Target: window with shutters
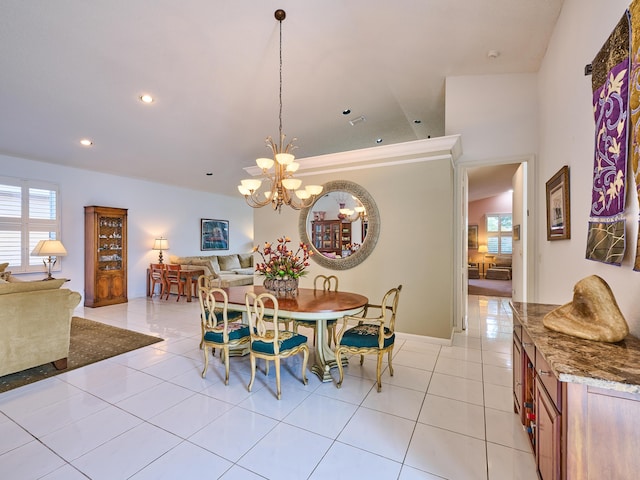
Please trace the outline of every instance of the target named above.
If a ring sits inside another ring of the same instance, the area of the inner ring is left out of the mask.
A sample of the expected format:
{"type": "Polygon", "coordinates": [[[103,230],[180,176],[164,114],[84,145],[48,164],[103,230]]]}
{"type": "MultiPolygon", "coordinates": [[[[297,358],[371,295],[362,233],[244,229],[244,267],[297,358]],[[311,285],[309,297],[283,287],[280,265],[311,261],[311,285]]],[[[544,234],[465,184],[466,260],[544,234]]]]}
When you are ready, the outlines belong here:
{"type": "Polygon", "coordinates": [[[487,214],[486,219],[487,243],[488,253],[493,254],[512,254],[512,214],[487,214]]]}
{"type": "Polygon", "coordinates": [[[9,262],[7,270],[18,273],[42,271],[42,257],[33,257],[29,254],[40,240],[58,239],[60,228],[59,193],[58,186],[50,183],[6,177],[0,177],[0,263],[9,262]]]}

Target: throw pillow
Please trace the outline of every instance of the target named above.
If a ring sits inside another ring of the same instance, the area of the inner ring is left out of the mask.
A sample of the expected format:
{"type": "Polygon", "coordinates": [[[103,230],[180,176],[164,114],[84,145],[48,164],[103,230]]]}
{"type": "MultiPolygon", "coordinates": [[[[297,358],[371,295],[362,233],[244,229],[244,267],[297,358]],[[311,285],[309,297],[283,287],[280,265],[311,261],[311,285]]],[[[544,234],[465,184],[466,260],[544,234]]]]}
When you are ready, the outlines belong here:
{"type": "Polygon", "coordinates": [[[241,268],[246,268],[253,267],[253,253],[245,253],[243,254],[238,254],[239,259],[241,268]]]}
{"type": "Polygon", "coordinates": [[[232,271],[230,270],[241,268],[240,262],[239,258],[237,254],[230,255],[218,256],[218,261],[221,270],[226,271],[232,271]]]}
{"type": "Polygon", "coordinates": [[[7,262],[3,263],[0,263],[0,272],[6,271],[4,270],[8,267],[9,263],[7,262]]]}
{"type": "MultiPolygon", "coordinates": [[[[208,272],[205,271],[205,274],[211,275],[215,278],[218,278],[218,272],[216,272],[216,269],[213,262],[211,260],[203,259],[199,259],[197,260],[193,260],[191,264],[191,265],[198,266],[203,266],[207,268],[208,272]]],[[[219,268],[218,266],[218,270],[219,272],[219,268]]]]}
{"type": "Polygon", "coordinates": [[[250,268],[245,268],[235,269],[232,271],[236,274],[243,275],[252,275],[255,273],[253,267],[248,267],[250,268]]]}

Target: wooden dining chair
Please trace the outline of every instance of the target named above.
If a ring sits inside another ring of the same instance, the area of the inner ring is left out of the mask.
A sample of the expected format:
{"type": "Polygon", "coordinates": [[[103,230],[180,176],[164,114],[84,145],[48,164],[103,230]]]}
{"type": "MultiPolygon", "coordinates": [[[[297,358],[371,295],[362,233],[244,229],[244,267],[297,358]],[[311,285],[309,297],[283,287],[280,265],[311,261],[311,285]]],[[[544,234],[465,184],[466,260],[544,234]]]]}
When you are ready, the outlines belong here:
{"type": "Polygon", "coordinates": [[[164,294],[166,289],[165,268],[165,264],[158,263],[156,264],[151,263],[150,266],[150,280],[151,284],[150,291],[152,298],[155,292],[156,285],[160,284],[160,298],[162,298],[164,294]]]}
{"type": "Polygon", "coordinates": [[[280,368],[281,359],[302,353],[303,357],[302,366],[302,381],[305,386],[308,382],[306,375],[306,370],[309,354],[306,336],[291,331],[278,329],[278,299],[270,293],[255,294],[249,291],[245,298],[249,322],[250,338],[249,344],[251,371],[251,377],[247,391],[251,391],[255,379],[256,365],[256,358],[265,359],[265,372],[268,376],[269,361],[274,361],[275,367],[277,398],[281,400],[281,391],[280,368]],[[270,319],[265,319],[265,308],[273,308],[273,313],[270,319]]]}
{"type": "Polygon", "coordinates": [[[179,301],[181,296],[184,295],[184,291],[185,283],[182,279],[180,275],[180,265],[174,264],[166,264],[165,268],[166,290],[166,299],[168,300],[171,288],[172,285],[176,285],[178,290],[178,295],[176,301],[179,301]]]}
{"type": "Polygon", "coordinates": [[[220,348],[222,360],[225,366],[225,385],[229,384],[229,351],[231,347],[237,347],[250,342],[249,326],[239,321],[231,321],[228,316],[228,295],[222,288],[211,288],[201,287],[198,293],[201,312],[201,321],[203,333],[202,346],[204,353],[204,368],[201,376],[205,378],[209,362],[208,347],[214,356],[216,348],[220,348]]]}
{"type": "MultiPolygon", "coordinates": [[[[338,292],[338,277],[334,275],[329,276],[321,275],[317,275],[314,279],[314,292],[318,291],[322,291],[326,292],[331,291],[338,292]]],[[[294,320],[294,331],[298,333],[298,327],[302,326],[313,330],[313,344],[316,344],[317,322],[314,320],[294,320]]],[[[337,320],[333,319],[329,319],[327,322],[327,340],[328,346],[331,346],[332,340],[336,345],[336,328],[337,320]]]]}
{"type": "Polygon", "coordinates": [[[395,338],[395,323],[399,297],[403,285],[390,289],[384,296],[380,305],[367,304],[360,316],[343,316],[343,326],[338,336],[337,346],[335,352],[337,365],[339,370],[339,380],[336,387],[341,388],[343,380],[342,354],[360,354],[360,366],[364,361],[364,355],[371,354],[377,355],[377,367],[376,371],[377,385],[377,391],[381,392],[381,372],[383,355],[387,352],[388,358],[389,373],[393,377],[392,355],[395,338]],[[356,322],[356,326],[348,327],[348,322],[356,322]],[[367,316],[373,313],[379,312],[379,316],[367,316]]]}
{"type": "MultiPolygon", "coordinates": [[[[207,291],[214,288],[221,288],[221,282],[220,278],[214,275],[200,275],[197,280],[197,295],[202,306],[203,301],[204,301],[201,295],[203,291],[207,291]]],[[[242,321],[242,311],[232,310],[227,312],[228,321],[242,321]]],[[[202,336],[199,348],[202,349],[204,345],[205,330],[203,313],[201,313],[202,336]]],[[[214,314],[217,318],[218,322],[222,321],[222,311],[219,307],[214,307],[214,314]]],[[[212,353],[215,353],[215,349],[213,349],[212,353]]]]}

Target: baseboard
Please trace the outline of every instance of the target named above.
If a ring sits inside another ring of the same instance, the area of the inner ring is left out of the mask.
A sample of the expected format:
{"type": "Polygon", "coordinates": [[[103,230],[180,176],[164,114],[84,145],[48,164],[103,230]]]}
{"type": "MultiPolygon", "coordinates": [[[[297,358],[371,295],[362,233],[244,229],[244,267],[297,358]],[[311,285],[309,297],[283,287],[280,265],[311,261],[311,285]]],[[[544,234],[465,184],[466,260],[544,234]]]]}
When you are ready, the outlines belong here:
{"type": "Polygon", "coordinates": [[[450,339],[445,338],[435,337],[405,333],[397,332],[396,330],[396,336],[398,339],[415,341],[418,342],[434,344],[446,346],[451,346],[452,344],[454,331],[452,330],[450,339]]]}

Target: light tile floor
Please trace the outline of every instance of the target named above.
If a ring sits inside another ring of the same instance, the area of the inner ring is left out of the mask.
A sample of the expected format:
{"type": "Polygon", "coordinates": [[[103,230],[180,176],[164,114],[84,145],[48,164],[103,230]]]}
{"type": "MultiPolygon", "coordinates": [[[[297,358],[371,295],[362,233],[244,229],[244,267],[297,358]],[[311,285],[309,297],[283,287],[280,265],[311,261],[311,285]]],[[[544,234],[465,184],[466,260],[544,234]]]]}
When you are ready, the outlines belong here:
{"type": "Polygon", "coordinates": [[[245,389],[249,378],[249,358],[231,358],[230,386],[223,386],[224,367],[214,358],[205,379],[200,376],[203,360],[198,346],[200,334],[198,303],[132,299],[127,304],[91,309],[78,308],[77,315],[164,338],[163,342],[45,380],[0,395],[0,476],[4,479],[185,479],[198,478],[295,480],[357,478],[410,480],[437,479],[536,479],[534,461],[524,433],[512,409],[511,317],[507,298],[469,296],[469,329],[455,336],[451,346],[439,346],[399,335],[394,352],[394,378],[384,368],[382,393],[375,389],[375,359],[368,357],[363,367],[353,358],[341,390],[308,372],[309,385],[301,384],[299,359],[285,360],[282,370],[282,401],[275,400],[274,368],[267,377],[259,373],[251,394],[245,389]]]}

